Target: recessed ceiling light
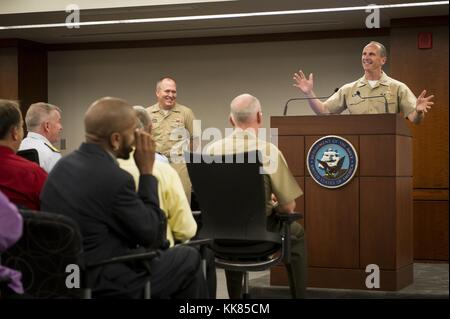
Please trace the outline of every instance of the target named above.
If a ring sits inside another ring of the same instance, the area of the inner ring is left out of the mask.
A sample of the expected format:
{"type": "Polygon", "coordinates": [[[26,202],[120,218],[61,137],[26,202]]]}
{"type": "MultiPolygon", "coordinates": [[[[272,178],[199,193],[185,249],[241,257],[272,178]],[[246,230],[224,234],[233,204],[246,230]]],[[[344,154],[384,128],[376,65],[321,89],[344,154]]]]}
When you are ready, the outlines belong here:
{"type": "Polygon", "coordinates": [[[128,24],[151,23],[167,22],[188,21],[202,20],[223,19],[269,16],[286,15],[293,15],[313,13],[342,12],[367,10],[368,9],[387,9],[413,7],[422,7],[429,6],[448,5],[450,1],[434,1],[432,2],[426,2],[406,3],[379,5],[358,6],[350,7],[325,8],[313,9],[292,10],[278,11],[255,12],[224,14],[187,16],[169,17],[137,19],[119,20],[95,21],[85,21],[77,23],[64,23],[42,24],[7,26],[0,26],[0,30],[30,29],[41,28],[69,27],[80,26],[112,25],[117,24],[128,24]]]}

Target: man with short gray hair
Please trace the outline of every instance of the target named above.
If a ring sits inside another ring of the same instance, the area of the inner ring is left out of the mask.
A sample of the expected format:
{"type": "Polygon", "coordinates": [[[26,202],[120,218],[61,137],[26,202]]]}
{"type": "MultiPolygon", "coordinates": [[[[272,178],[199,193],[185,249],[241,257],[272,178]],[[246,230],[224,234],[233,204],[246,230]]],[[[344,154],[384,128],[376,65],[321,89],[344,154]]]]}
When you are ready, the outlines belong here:
{"type": "Polygon", "coordinates": [[[49,173],[58,160],[61,158],[60,152],[53,144],[59,140],[62,129],[61,120],[61,109],[55,105],[39,102],[31,105],[26,113],[25,122],[27,127],[28,133],[27,137],[21,143],[19,150],[36,149],[39,156],[39,163],[42,168],[49,173]]]}
{"type": "Polygon", "coordinates": [[[152,134],[156,143],[156,151],[169,159],[171,165],[178,173],[183,184],[183,187],[189,202],[191,201],[191,184],[186,165],[183,160],[183,150],[187,150],[189,145],[193,140],[193,122],[195,118],[193,111],[186,106],[182,105],[177,102],[177,85],[174,79],[169,77],[163,77],[157,83],[155,92],[157,99],[157,103],[147,108],[149,114],[152,122],[152,134]]]}
{"type": "Polygon", "coordinates": [[[434,97],[433,95],[426,97],[426,90],[423,90],[417,98],[411,90],[405,84],[386,75],[382,68],[387,60],[387,54],[385,46],[376,41],[372,41],[364,47],[362,52],[361,61],[364,72],[364,76],[354,82],[346,84],[324,102],[320,101],[316,96],[313,90],[314,81],[312,72],[307,79],[302,70],[294,74],[294,86],[298,88],[308,99],[311,109],[317,114],[339,114],[348,108],[349,114],[368,114],[401,113],[413,123],[418,124],[424,119],[425,115],[434,103],[430,100],[434,97]]]}

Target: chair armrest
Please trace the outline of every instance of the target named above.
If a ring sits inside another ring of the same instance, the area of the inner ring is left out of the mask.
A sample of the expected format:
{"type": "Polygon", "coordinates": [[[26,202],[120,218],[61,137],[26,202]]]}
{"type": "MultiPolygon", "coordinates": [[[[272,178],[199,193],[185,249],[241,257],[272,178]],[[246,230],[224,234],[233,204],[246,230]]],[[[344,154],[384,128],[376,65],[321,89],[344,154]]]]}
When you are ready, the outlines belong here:
{"type": "Polygon", "coordinates": [[[213,242],[213,239],[198,239],[194,240],[191,240],[187,242],[181,243],[174,246],[198,246],[203,260],[205,257],[205,249],[209,247],[210,247],[213,242]]]}
{"type": "Polygon", "coordinates": [[[301,213],[296,212],[290,213],[282,213],[276,212],[275,215],[280,221],[285,222],[289,224],[301,218],[303,218],[303,214],[301,213]]]}
{"type": "Polygon", "coordinates": [[[291,262],[291,248],[290,239],[291,235],[290,226],[293,222],[303,217],[303,214],[297,212],[289,213],[277,213],[279,212],[275,213],[276,217],[283,223],[283,228],[282,233],[284,240],[283,250],[282,255],[283,262],[286,264],[290,264],[291,262]]]}
{"type": "Polygon", "coordinates": [[[196,240],[192,240],[175,245],[178,246],[183,245],[192,246],[197,246],[195,245],[202,246],[208,246],[213,243],[213,239],[194,239],[196,240]]]}
{"type": "Polygon", "coordinates": [[[86,268],[93,268],[105,265],[110,264],[120,263],[130,261],[151,260],[159,256],[159,255],[158,251],[148,251],[150,252],[137,253],[133,254],[129,254],[122,256],[115,257],[91,264],[86,265],[86,268]]]}
{"type": "MultiPolygon", "coordinates": [[[[159,256],[159,252],[155,250],[150,251],[146,251],[142,248],[131,250],[138,253],[132,253],[125,255],[111,258],[94,263],[85,265],[85,272],[82,278],[84,287],[86,287],[82,297],[85,299],[92,299],[92,287],[89,286],[89,279],[88,279],[90,271],[95,268],[106,265],[125,262],[130,261],[142,261],[142,263],[149,275],[151,274],[151,270],[148,261],[149,261],[159,256]]],[[[150,288],[150,279],[147,279],[145,289],[145,295],[148,299],[150,295],[150,288]]]]}
{"type": "Polygon", "coordinates": [[[0,278],[0,301],[2,298],[2,294],[6,294],[9,289],[7,289],[8,285],[11,281],[11,279],[9,278],[0,278]]]}
{"type": "Polygon", "coordinates": [[[204,277],[207,281],[207,265],[209,257],[215,255],[210,255],[212,254],[208,252],[207,248],[209,248],[213,242],[213,239],[195,239],[197,240],[192,240],[187,242],[181,243],[175,246],[194,246],[198,247],[198,248],[201,258],[202,269],[204,277]]]}

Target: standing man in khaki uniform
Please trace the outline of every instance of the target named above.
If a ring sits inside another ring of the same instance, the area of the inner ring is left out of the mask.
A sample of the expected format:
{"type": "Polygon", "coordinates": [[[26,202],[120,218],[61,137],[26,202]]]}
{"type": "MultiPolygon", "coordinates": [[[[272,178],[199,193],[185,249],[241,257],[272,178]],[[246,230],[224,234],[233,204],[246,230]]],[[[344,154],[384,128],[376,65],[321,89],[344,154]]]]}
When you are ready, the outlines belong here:
{"type": "MultiPolygon", "coordinates": [[[[275,232],[281,232],[282,226],[278,219],[274,217],[273,210],[288,214],[293,212],[295,208],[295,199],[300,197],[303,193],[289,169],[283,155],[276,146],[258,137],[258,129],[261,128],[263,122],[260,101],[255,97],[248,94],[243,94],[236,97],[231,103],[231,113],[229,119],[231,124],[235,129],[231,135],[213,143],[206,148],[204,152],[211,155],[233,154],[257,150],[261,151],[264,173],[264,182],[266,197],[267,230],[275,232]]],[[[306,279],[307,265],[305,247],[304,228],[299,224],[295,222],[291,224],[291,255],[293,275],[289,280],[291,287],[295,287],[295,298],[304,298],[306,290],[306,279]]],[[[240,298],[241,294],[243,272],[226,271],[227,284],[229,297],[233,299],[240,298]]]]}
{"type": "Polygon", "coordinates": [[[156,144],[156,151],[168,158],[171,165],[178,173],[183,184],[183,188],[190,204],[191,198],[191,185],[186,165],[183,156],[183,151],[188,150],[193,139],[193,122],[195,118],[191,109],[183,105],[176,103],[177,91],[175,79],[164,77],[157,82],[156,87],[156,91],[157,103],[147,108],[149,114],[152,122],[152,134],[156,144]]]}
{"type": "Polygon", "coordinates": [[[426,113],[434,103],[430,101],[434,96],[425,97],[426,90],[422,91],[417,99],[413,93],[404,83],[388,77],[382,69],[387,60],[387,55],[386,48],[379,42],[372,41],[364,47],[362,54],[361,60],[364,71],[364,76],[356,81],[344,85],[334,94],[324,102],[317,99],[313,89],[313,73],[307,79],[302,70],[294,74],[295,86],[309,98],[308,102],[313,111],[317,114],[337,114],[342,112],[347,108],[351,114],[365,114],[398,113],[400,112],[412,122],[418,124],[422,121],[426,113]],[[379,96],[379,98],[364,98],[379,96]]]}

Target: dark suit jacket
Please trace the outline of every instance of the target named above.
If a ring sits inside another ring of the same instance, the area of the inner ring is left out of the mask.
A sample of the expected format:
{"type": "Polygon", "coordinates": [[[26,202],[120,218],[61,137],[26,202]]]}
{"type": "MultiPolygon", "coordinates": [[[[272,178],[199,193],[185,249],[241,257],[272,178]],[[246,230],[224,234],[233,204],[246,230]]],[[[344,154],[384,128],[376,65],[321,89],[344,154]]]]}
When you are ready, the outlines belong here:
{"type": "MultiPolygon", "coordinates": [[[[98,145],[83,143],[78,150],[61,159],[51,172],[41,194],[41,210],[66,215],[78,222],[83,236],[85,256],[85,260],[87,264],[109,258],[126,254],[128,250],[137,246],[150,246],[158,240],[165,217],[164,213],[160,210],[157,192],[157,181],[155,177],[150,175],[141,175],[139,183],[139,194],[135,190],[135,185],[131,175],[119,167],[115,159],[98,145]]],[[[94,286],[94,293],[123,296],[130,296],[144,285],[145,273],[130,265],[123,264],[107,265],[98,271],[94,276],[90,276],[90,284],[94,286]]]]}

